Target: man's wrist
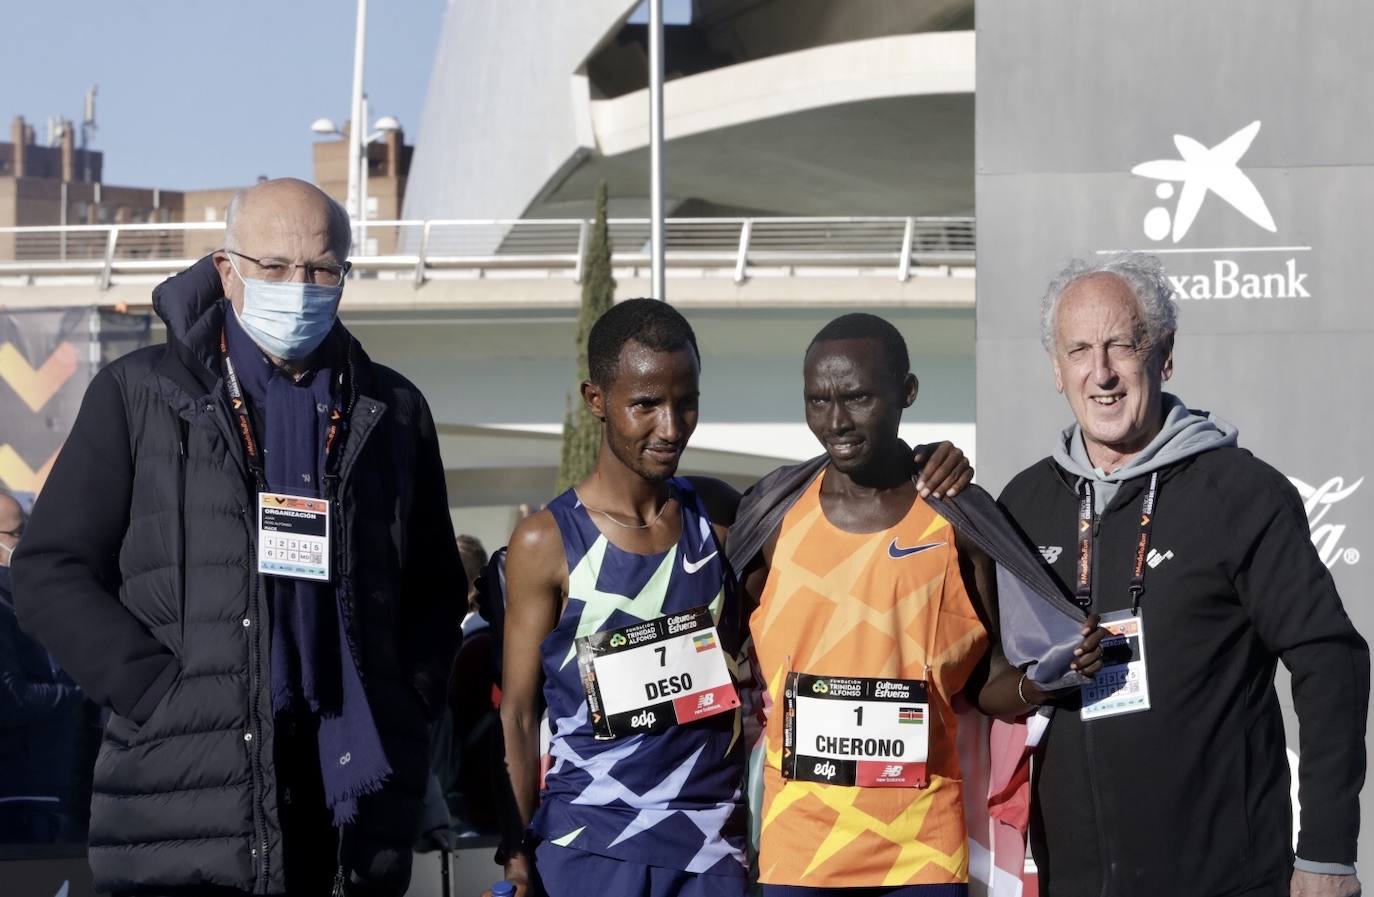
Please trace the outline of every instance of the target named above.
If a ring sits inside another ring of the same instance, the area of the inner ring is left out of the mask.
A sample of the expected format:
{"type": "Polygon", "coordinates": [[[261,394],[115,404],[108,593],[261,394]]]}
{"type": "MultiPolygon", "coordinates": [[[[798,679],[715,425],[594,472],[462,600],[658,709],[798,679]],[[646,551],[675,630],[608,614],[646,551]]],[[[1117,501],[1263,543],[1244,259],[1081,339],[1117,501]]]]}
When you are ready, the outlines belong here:
{"type": "Polygon", "coordinates": [[[521,833],[519,839],[509,838],[503,841],[496,851],[494,859],[496,864],[504,866],[515,858],[523,858],[529,861],[533,860],[535,849],[541,841],[540,837],[531,830],[527,829],[521,833]]]}
{"type": "Polygon", "coordinates": [[[1017,694],[1022,703],[1028,707],[1037,707],[1043,705],[1046,699],[1046,695],[1033,680],[1029,680],[1029,668],[1021,673],[1017,686],[1017,694]]]}
{"type": "Polygon", "coordinates": [[[1330,875],[1356,875],[1356,870],[1353,864],[1309,861],[1299,857],[1295,857],[1294,864],[1294,869],[1298,871],[1330,875]]]}

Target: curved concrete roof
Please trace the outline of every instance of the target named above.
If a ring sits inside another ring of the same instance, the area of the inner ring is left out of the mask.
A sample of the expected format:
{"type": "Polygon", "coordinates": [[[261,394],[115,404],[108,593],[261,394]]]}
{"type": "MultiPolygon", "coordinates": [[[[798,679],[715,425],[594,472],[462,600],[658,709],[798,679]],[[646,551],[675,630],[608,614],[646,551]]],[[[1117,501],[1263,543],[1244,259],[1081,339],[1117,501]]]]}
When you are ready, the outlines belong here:
{"type": "MultiPolygon", "coordinates": [[[[668,81],[665,87],[669,209],[688,199],[708,215],[716,209],[781,214],[968,214],[972,212],[974,38],[972,32],[933,32],[857,40],[771,56],[668,81]]],[[[595,100],[583,67],[591,50],[609,38],[636,4],[623,0],[584,0],[576,4],[541,4],[537,11],[512,4],[456,3],[449,6],[403,208],[405,217],[504,218],[587,214],[594,185],[604,177],[611,185],[614,215],[638,214],[647,204],[648,97],[643,90],[612,99],[595,100]]]]}
{"type": "Polygon", "coordinates": [[[406,218],[518,218],[558,172],[581,157],[592,143],[585,116],[573,112],[587,103],[587,79],[576,76],[591,49],[606,40],[637,5],[636,0],[578,0],[574,3],[464,2],[448,5],[425,103],[402,212],[406,218]]]}
{"type": "MultiPolygon", "coordinates": [[[[952,94],[973,95],[974,89],[974,32],[939,32],[890,36],[813,48],[769,57],[670,81],[664,84],[664,139],[669,141],[767,119],[836,106],[892,98],[952,94]]],[[[647,89],[612,99],[591,102],[593,132],[599,152],[609,157],[646,147],[649,139],[649,97],[647,89]]]]}

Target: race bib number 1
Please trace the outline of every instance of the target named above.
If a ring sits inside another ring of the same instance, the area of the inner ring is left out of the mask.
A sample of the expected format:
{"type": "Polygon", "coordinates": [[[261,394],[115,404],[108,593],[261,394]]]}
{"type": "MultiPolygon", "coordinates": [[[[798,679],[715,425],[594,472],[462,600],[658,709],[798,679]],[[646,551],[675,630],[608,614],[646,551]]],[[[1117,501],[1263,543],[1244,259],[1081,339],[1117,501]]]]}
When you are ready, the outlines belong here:
{"type": "Polygon", "coordinates": [[[577,640],[578,662],[588,703],[591,724],[597,739],[610,739],[624,735],[658,731],[732,710],[741,705],[709,609],[704,606],[680,613],[668,615],[620,629],[593,634],[577,640]]]}
{"type": "Polygon", "coordinates": [[[788,779],[861,787],[926,787],[930,718],[927,683],[919,680],[825,677],[792,672],[787,679],[784,695],[784,741],[782,773],[788,779]]]}

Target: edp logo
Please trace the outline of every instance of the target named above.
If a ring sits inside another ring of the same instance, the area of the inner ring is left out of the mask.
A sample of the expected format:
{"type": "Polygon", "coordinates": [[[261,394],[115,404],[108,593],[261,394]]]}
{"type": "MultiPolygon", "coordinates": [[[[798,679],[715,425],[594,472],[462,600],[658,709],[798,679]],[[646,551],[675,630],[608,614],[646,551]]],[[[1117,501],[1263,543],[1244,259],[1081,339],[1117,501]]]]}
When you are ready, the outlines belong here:
{"type": "Polygon", "coordinates": [[[834,778],[837,773],[837,769],[835,765],[828,761],[823,761],[815,764],[814,769],[814,774],[829,780],[834,778]]]}
{"type": "Polygon", "coordinates": [[[652,711],[646,710],[632,717],[630,723],[633,728],[648,728],[653,726],[656,721],[656,714],[652,711]]]}

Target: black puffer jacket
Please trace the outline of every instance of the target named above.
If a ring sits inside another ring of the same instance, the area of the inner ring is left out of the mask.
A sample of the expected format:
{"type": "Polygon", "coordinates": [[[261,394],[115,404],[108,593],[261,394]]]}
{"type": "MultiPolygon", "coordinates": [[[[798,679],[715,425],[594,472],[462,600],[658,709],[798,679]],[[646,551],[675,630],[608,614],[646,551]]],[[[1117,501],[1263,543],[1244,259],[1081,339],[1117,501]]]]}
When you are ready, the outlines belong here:
{"type": "MultiPolygon", "coordinates": [[[[254,557],[254,494],[220,376],[219,342],[225,309],[218,275],[209,257],[156,289],[153,304],[168,326],[168,344],[131,352],[97,374],[37,505],[13,567],[20,620],[95,700],[113,709],[95,771],[89,854],[97,889],[122,891],[208,884],[261,894],[285,892],[270,690],[270,620],[254,557]]],[[[362,799],[345,864],[404,891],[428,771],[426,726],[443,705],[467,587],[454,541],[435,427],[419,390],[392,371],[370,362],[340,324],[329,338],[352,359],[349,425],[340,460],[334,535],[336,577],[341,578],[349,636],[393,772],[383,791],[362,799]]]]}

